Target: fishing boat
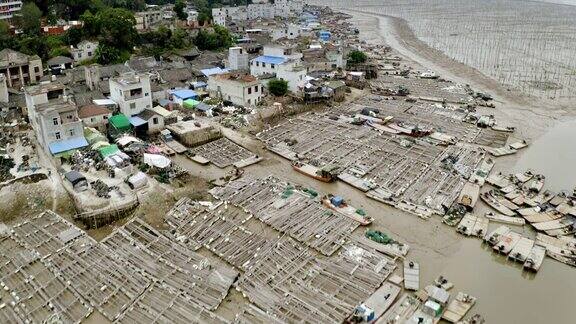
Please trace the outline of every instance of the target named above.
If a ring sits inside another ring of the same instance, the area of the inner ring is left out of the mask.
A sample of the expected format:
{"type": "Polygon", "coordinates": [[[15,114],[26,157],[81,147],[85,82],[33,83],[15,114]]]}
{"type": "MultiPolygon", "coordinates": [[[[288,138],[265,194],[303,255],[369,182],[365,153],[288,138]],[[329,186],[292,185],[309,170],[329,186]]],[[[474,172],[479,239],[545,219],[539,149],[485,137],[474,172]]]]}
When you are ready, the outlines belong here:
{"type": "Polygon", "coordinates": [[[419,264],[413,261],[404,261],[404,285],[405,289],[415,291],[419,290],[419,264]]]}
{"type": "Polygon", "coordinates": [[[460,321],[468,312],[474,305],[476,301],[476,298],[465,293],[459,292],[455,298],[451,301],[446,310],[442,316],[443,319],[447,321],[452,323],[456,323],[460,321]]]}
{"type": "Polygon", "coordinates": [[[485,319],[479,314],[474,314],[473,316],[468,319],[461,321],[457,324],[483,324],[485,323],[485,319]]]}
{"type": "Polygon", "coordinates": [[[527,270],[529,270],[537,272],[541,266],[545,257],[546,252],[546,248],[540,245],[536,244],[535,245],[534,244],[530,253],[524,262],[523,268],[527,270]]]}
{"type": "Polygon", "coordinates": [[[493,247],[494,250],[506,255],[508,255],[511,251],[518,243],[522,237],[520,234],[513,231],[509,231],[508,233],[501,236],[497,243],[493,247]]]}
{"type": "Polygon", "coordinates": [[[525,219],[518,217],[514,217],[497,214],[492,212],[489,212],[485,214],[486,218],[492,221],[511,225],[517,225],[521,226],[525,225],[525,219]]]}
{"type": "Polygon", "coordinates": [[[494,166],[494,160],[490,158],[485,158],[481,163],[473,172],[469,179],[470,182],[475,183],[481,186],[484,185],[485,182],[494,166]]]}
{"type": "Polygon", "coordinates": [[[504,225],[502,225],[486,235],[484,239],[488,244],[493,246],[494,245],[499,242],[500,238],[504,235],[511,231],[509,227],[504,225]]]}
{"type": "Polygon", "coordinates": [[[458,203],[464,206],[469,210],[473,209],[477,201],[480,194],[480,185],[475,183],[470,182],[466,182],[463,187],[458,199],[458,203]]]}
{"type": "Polygon", "coordinates": [[[323,168],[319,168],[310,164],[305,163],[297,161],[292,164],[294,170],[308,176],[320,181],[328,183],[333,181],[337,178],[334,172],[337,168],[332,166],[327,166],[323,168]]]}
{"type": "Polygon", "coordinates": [[[522,237],[514,247],[508,256],[509,259],[512,259],[519,262],[525,262],[527,258],[531,252],[534,245],[534,240],[524,237],[522,237]]]}
{"type": "Polygon", "coordinates": [[[485,192],[480,196],[483,201],[491,207],[500,213],[506,216],[515,216],[516,214],[515,212],[506,206],[503,205],[500,200],[495,197],[493,191],[488,191],[490,192],[485,192]]]}
{"type": "Polygon", "coordinates": [[[400,257],[402,258],[406,256],[409,250],[409,245],[405,244],[399,242],[394,240],[384,233],[380,231],[368,229],[365,233],[365,239],[362,240],[362,242],[380,252],[396,257],[400,257]]]}
{"type": "Polygon", "coordinates": [[[366,215],[364,210],[356,208],[347,204],[342,197],[329,195],[322,199],[322,203],[327,207],[337,212],[358,222],[362,225],[368,225],[372,223],[373,219],[372,217],[366,215]]]}

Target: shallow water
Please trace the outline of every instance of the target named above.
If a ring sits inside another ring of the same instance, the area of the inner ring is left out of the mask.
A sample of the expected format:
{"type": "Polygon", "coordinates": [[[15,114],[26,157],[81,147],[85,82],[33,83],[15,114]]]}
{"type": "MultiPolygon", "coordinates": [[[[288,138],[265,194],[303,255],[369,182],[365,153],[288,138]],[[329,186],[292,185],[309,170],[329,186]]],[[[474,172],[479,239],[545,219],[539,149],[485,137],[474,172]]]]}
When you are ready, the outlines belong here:
{"type": "Polygon", "coordinates": [[[556,191],[567,190],[572,190],[576,184],[576,121],[570,121],[559,124],[551,129],[545,134],[529,146],[522,154],[514,169],[520,171],[531,169],[546,176],[546,188],[556,191]]]}

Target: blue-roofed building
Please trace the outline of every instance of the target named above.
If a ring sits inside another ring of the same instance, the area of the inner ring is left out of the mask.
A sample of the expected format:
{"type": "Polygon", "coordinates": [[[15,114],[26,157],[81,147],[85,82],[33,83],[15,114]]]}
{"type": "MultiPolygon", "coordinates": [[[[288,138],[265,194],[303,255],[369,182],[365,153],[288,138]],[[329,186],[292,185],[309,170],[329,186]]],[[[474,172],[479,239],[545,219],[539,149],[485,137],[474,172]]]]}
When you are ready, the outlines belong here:
{"type": "Polygon", "coordinates": [[[331,32],[323,30],[321,31],[319,31],[318,34],[319,39],[320,39],[325,42],[330,40],[331,36],[331,32]]]}
{"type": "Polygon", "coordinates": [[[41,146],[48,152],[53,155],[62,153],[83,147],[89,145],[84,137],[82,120],[79,118],[77,108],[75,104],[67,98],[67,93],[68,89],[62,84],[58,82],[50,82],[52,83],[42,84],[26,88],[25,93],[27,105],[28,116],[37,138],[41,146]]]}
{"type": "Polygon", "coordinates": [[[198,93],[192,90],[188,89],[177,89],[175,90],[170,90],[169,93],[171,97],[173,102],[176,104],[183,105],[183,102],[189,99],[194,99],[194,100],[198,99],[198,93]]]}
{"type": "Polygon", "coordinates": [[[287,81],[290,91],[297,92],[304,83],[305,82],[306,70],[301,63],[302,53],[297,52],[294,48],[279,46],[268,46],[264,48],[264,55],[254,58],[250,63],[250,73],[254,76],[262,77],[269,76],[287,81]]]}

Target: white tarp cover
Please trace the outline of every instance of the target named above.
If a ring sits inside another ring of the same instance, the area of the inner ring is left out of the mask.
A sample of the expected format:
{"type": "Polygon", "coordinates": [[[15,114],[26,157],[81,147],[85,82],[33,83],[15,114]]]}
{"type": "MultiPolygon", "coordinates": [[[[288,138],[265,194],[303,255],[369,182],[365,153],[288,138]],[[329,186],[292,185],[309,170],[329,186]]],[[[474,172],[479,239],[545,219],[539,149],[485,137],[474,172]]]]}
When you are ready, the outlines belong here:
{"type": "Polygon", "coordinates": [[[147,182],[148,182],[148,178],[145,173],[141,172],[139,172],[129,177],[128,181],[134,189],[138,189],[143,187],[146,186],[147,182]]]}
{"type": "Polygon", "coordinates": [[[137,138],[132,136],[127,135],[121,137],[116,140],[116,143],[122,147],[134,142],[140,142],[142,141],[137,138]]]}
{"type": "Polygon", "coordinates": [[[147,165],[159,168],[165,168],[171,165],[171,160],[163,155],[153,154],[144,153],[143,160],[144,158],[144,163],[148,164],[147,165]]]}

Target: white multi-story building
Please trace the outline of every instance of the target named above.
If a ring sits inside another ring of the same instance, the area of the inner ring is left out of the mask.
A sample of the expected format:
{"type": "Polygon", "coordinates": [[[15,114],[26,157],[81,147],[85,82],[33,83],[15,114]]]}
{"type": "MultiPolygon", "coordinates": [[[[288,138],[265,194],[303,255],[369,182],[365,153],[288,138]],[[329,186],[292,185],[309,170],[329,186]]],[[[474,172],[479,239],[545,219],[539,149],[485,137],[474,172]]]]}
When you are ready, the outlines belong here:
{"type": "Polygon", "coordinates": [[[258,79],[251,75],[245,74],[227,73],[225,74],[213,75],[209,77],[207,89],[211,95],[219,97],[236,105],[245,106],[254,106],[259,103],[263,96],[263,87],[258,79]]]}
{"type": "Polygon", "coordinates": [[[241,47],[229,47],[228,63],[226,67],[231,70],[249,70],[249,54],[241,47]]]}
{"type": "Polygon", "coordinates": [[[36,134],[38,141],[43,148],[54,155],[77,149],[88,145],[83,133],[83,127],[82,122],[78,116],[77,108],[73,102],[68,96],[67,90],[61,83],[54,82],[25,88],[25,94],[28,116],[32,126],[36,134]]]}
{"type": "Polygon", "coordinates": [[[276,78],[288,81],[289,91],[296,92],[303,86],[307,72],[301,63],[302,53],[297,52],[292,48],[280,46],[268,46],[264,48],[264,55],[254,58],[250,63],[250,73],[255,76],[275,76],[276,78]]]}
{"type": "Polygon", "coordinates": [[[300,36],[302,32],[302,28],[298,25],[297,24],[289,23],[289,24],[278,26],[272,29],[272,33],[271,33],[273,42],[274,41],[282,38],[291,39],[295,39],[300,36]]]}
{"type": "Polygon", "coordinates": [[[152,108],[152,98],[150,80],[150,74],[144,73],[126,72],[119,76],[109,80],[110,96],[112,100],[118,104],[120,112],[128,117],[134,116],[140,113],[146,109],[152,108]]]}
{"type": "Polygon", "coordinates": [[[70,51],[73,57],[76,62],[81,62],[95,58],[95,53],[99,43],[98,41],[92,41],[84,40],[77,44],[77,47],[72,47],[70,51]]]}
{"type": "Polygon", "coordinates": [[[12,19],[13,19],[15,14],[19,12],[22,9],[23,1],[17,0],[0,0],[0,20],[6,20],[10,23],[12,23],[12,19]]]}

